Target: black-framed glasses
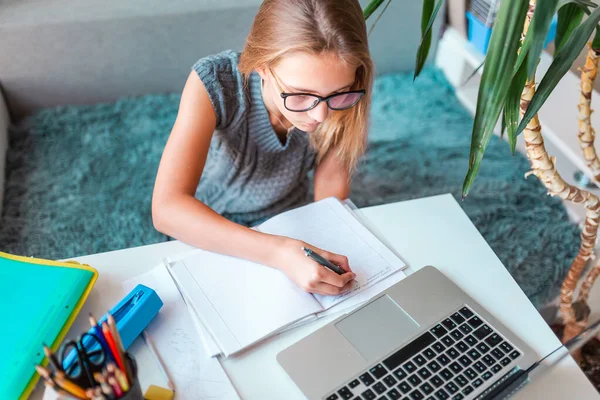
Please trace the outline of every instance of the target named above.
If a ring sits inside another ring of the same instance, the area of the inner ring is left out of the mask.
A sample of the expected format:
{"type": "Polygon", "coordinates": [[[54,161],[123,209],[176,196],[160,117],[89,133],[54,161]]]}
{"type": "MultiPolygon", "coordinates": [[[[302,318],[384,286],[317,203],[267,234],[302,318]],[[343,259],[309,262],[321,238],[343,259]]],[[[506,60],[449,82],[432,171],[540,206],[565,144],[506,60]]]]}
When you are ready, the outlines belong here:
{"type": "Polygon", "coordinates": [[[366,93],[365,89],[348,91],[339,93],[335,93],[326,97],[322,97],[314,94],[306,93],[285,93],[282,88],[276,75],[270,70],[271,74],[274,78],[277,86],[284,101],[284,105],[287,110],[294,112],[305,112],[315,108],[320,103],[325,101],[330,109],[339,111],[348,109],[354,107],[366,93]]]}

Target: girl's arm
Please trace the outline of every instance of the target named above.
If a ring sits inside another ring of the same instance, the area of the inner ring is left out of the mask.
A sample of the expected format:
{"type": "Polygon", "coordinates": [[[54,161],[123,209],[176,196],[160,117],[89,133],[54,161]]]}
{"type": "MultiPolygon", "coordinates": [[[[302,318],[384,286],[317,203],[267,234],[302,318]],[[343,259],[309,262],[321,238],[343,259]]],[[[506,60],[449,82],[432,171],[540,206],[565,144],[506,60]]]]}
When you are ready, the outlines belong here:
{"type": "Polygon", "coordinates": [[[327,252],[293,239],[261,233],[232,222],[223,217],[194,197],[206,160],[211,139],[216,126],[216,115],[206,90],[196,73],[192,71],[184,88],[177,117],[161,159],[155,184],[152,202],[152,214],[154,225],[158,231],[194,246],[215,252],[249,260],[282,270],[304,290],[322,294],[337,294],[350,288],[354,274],[350,272],[338,275],[308,259],[301,250],[301,246],[308,246],[329,260],[350,271],[346,257],[327,252]]]}
{"type": "Polygon", "coordinates": [[[341,200],[348,198],[350,191],[350,175],[348,169],[344,167],[339,158],[334,148],[326,154],[316,168],[314,178],[314,200],[317,201],[325,198],[334,196],[341,200]]]}

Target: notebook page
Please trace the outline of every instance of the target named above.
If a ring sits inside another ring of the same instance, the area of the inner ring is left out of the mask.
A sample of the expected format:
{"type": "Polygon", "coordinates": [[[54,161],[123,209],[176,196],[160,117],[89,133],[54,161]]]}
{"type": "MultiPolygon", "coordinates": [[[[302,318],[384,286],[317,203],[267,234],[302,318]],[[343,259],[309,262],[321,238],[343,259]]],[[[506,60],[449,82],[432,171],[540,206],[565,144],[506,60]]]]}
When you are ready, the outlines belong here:
{"type": "Polygon", "coordinates": [[[301,240],[322,249],[344,255],[348,258],[350,267],[356,275],[354,287],[347,293],[336,296],[323,296],[315,294],[314,296],[325,310],[366,289],[397,271],[403,269],[406,265],[387,247],[356,219],[348,209],[336,198],[332,197],[281,214],[268,220],[259,226],[260,231],[267,233],[285,236],[301,240]]]}
{"type": "MultiPolygon", "coordinates": [[[[306,316],[321,311],[322,307],[311,295],[301,290],[280,271],[248,261],[201,250],[199,250],[179,261],[185,266],[190,279],[180,280],[180,284],[186,287],[188,294],[205,325],[227,356],[259,340],[286,325],[306,316]],[[225,343],[220,339],[230,334],[238,344],[229,341],[225,343]]],[[[174,273],[179,274],[175,268],[174,273]]]]}

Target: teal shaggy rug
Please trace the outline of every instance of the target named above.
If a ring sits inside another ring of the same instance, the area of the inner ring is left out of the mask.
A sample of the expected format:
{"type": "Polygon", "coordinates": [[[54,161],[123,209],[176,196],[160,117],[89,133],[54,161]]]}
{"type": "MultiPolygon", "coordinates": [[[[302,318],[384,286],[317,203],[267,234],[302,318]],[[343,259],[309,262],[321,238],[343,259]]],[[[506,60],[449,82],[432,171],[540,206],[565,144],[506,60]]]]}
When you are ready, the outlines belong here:
{"type": "MultiPolygon", "coordinates": [[[[58,259],[166,241],[166,237],[154,230],[151,219],[151,198],[155,175],[162,151],[176,115],[180,95],[170,94],[121,99],[115,103],[76,107],[70,106],[43,110],[12,128],[8,158],[4,206],[0,227],[0,249],[11,253],[58,259]]],[[[371,133],[368,151],[353,181],[351,199],[359,206],[375,205],[451,192],[460,202],[460,192],[467,165],[473,118],[462,108],[440,70],[428,69],[413,83],[411,74],[390,75],[377,78],[373,98],[371,133]]],[[[526,180],[522,177],[528,168],[527,160],[521,155],[511,156],[507,143],[493,137],[478,178],[468,198],[460,204],[532,302],[539,306],[557,294],[559,286],[579,246],[579,229],[570,222],[560,201],[547,196],[544,188],[533,176],[526,180]]]]}

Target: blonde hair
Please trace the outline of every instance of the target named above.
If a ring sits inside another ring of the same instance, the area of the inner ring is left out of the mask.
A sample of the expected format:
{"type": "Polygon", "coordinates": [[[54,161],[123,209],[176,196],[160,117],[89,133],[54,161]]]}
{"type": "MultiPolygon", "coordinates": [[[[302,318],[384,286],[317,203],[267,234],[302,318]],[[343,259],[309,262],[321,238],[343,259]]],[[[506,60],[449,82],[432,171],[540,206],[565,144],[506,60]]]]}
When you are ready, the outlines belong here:
{"type": "Polygon", "coordinates": [[[342,111],[334,111],[319,127],[311,137],[312,142],[317,152],[317,161],[320,161],[327,152],[336,147],[341,160],[350,171],[354,170],[360,157],[365,152],[368,127],[368,121],[374,67],[369,52],[365,20],[358,0],[264,0],[255,18],[241,55],[238,68],[247,79],[254,70],[261,67],[272,67],[283,57],[290,53],[299,51],[317,55],[328,53],[333,53],[343,62],[357,67],[355,82],[351,90],[365,89],[366,93],[357,105],[350,109],[342,111]]]}

